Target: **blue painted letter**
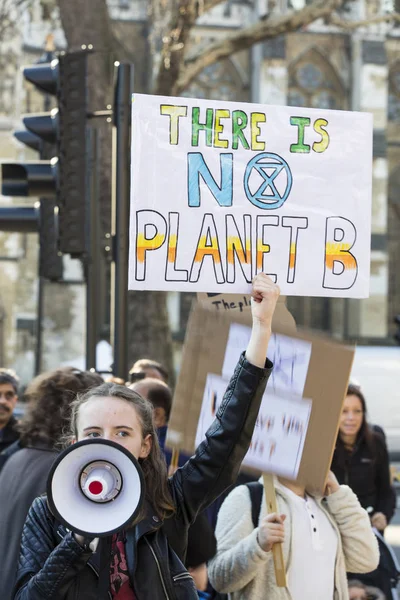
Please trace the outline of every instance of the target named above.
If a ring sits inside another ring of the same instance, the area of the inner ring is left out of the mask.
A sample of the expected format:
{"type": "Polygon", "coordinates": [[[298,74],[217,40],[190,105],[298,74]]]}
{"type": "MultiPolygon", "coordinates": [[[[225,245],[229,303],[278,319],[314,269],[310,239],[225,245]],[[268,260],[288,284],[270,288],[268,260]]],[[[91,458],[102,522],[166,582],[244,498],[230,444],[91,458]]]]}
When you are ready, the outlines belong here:
{"type": "Polygon", "coordinates": [[[206,164],[202,153],[188,153],[188,197],[189,207],[200,207],[200,177],[201,177],[216,200],[221,207],[228,207],[232,206],[233,196],[233,153],[221,154],[220,155],[221,186],[219,187],[206,164]]]}

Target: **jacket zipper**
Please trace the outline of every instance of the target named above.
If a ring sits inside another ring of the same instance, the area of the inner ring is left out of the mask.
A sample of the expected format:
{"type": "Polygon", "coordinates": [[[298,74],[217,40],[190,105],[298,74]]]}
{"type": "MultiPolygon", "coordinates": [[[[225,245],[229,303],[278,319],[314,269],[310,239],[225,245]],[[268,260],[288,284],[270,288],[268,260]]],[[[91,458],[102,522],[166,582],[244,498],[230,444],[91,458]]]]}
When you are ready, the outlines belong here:
{"type": "MultiPolygon", "coordinates": [[[[87,566],[94,572],[97,577],[98,578],[99,578],[99,574],[94,566],[87,562],[86,565],[87,566]]],[[[108,598],[111,600],[112,600],[112,597],[111,592],[107,592],[108,598]]]]}
{"type": "MultiPolygon", "coordinates": [[[[85,564],[94,572],[97,578],[99,578],[99,574],[95,567],[88,562],[85,564]]],[[[57,529],[57,533],[62,540],[64,537],[57,529]]],[[[111,600],[112,598],[111,594],[112,593],[108,592],[108,596],[110,599],[111,600]]]]}
{"type": "Polygon", "coordinates": [[[160,564],[156,555],[154,551],[146,537],[144,537],[145,540],[150,549],[156,563],[161,581],[164,593],[167,600],[171,600],[170,599],[168,595],[164,580],[163,578],[161,569],[160,564]]]}
{"type": "Polygon", "coordinates": [[[173,581],[176,582],[185,579],[193,579],[189,572],[183,572],[173,577],[173,581]]]}

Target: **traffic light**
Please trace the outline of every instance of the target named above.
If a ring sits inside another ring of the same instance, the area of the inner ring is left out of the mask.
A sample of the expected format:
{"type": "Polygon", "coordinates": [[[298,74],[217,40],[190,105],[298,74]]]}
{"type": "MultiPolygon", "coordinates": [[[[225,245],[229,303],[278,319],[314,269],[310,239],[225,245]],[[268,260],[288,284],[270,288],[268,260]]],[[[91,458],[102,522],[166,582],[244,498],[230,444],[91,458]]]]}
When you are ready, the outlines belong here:
{"type": "MultiPolygon", "coordinates": [[[[61,252],[70,254],[75,257],[81,257],[85,252],[85,196],[86,150],[87,90],[87,51],[64,53],[49,63],[40,63],[24,68],[23,73],[25,79],[30,82],[41,92],[56,98],[57,107],[49,112],[25,115],[23,121],[26,130],[16,131],[14,135],[18,140],[39,152],[43,159],[43,146],[50,144],[55,146],[55,155],[49,160],[18,162],[9,162],[1,164],[2,174],[2,194],[8,196],[37,196],[43,199],[53,199],[58,209],[58,247],[61,252]]],[[[49,223],[50,210],[44,209],[46,215],[41,221],[49,223]]]]}
{"type": "Polygon", "coordinates": [[[400,314],[399,314],[394,317],[394,322],[397,326],[397,330],[394,335],[394,338],[399,345],[400,343],[400,314]]]}
{"type": "Polygon", "coordinates": [[[63,262],[61,252],[58,251],[58,211],[54,199],[49,199],[40,200],[39,219],[39,238],[40,242],[39,261],[39,276],[43,277],[51,281],[60,281],[63,277],[63,262]]]}

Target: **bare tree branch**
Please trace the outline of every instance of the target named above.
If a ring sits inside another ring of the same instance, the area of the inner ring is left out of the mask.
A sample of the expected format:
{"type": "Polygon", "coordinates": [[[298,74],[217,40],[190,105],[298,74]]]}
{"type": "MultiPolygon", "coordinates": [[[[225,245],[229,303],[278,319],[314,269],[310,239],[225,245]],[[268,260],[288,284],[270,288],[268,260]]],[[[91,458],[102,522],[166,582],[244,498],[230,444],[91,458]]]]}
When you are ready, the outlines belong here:
{"type": "Polygon", "coordinates": [[[290,32],[296,31],[320,18],[328,17],[336,9],[340,8],[345,0],[316,0],[311,4],[298,11],[291,11],[284,14],[272,15],[254,25],[239,30],[222,41],[218,41],[199,53],[187,58],[178,78],[170,93],[178,96],[204,68],[226,58],[239,51],[250,48],[256,43],[290,32]]]}
{"type": "Polygon", "coordinates": [[[209,11],[218,5],[226,1],[224,0],[199,0],[199,14],[207,13],[209,11]]]}
{"type": "Polygon", "coordinates": [[[161,94],[168,94],[171,87],[171,83],[176,81],[184,64],[184,55],[190,33],[195,24],[198,17],[201,3],[196,0],[170,0],[170,16],[167,31],[162,38],[162,43],[161,60],[156,85],[156,93],[161,94]]]}
{"type": "Polygon", "coordinates": [[[226,0],[152,0],[148,4],[149,8],[148,12],[151,32],[150,40],[155,70],[155,86],[154,93],[167,95],[171,94],[171,89],[179,77],[184,66],[184,58],[187,51],[190,34],[198,18],[226,0]]]}
{"type": "Polygon", "coordinates": [[[329,18],[330,23],[348,31],[352,31],[356,29],[382,23],[400,22],[400,14],[396,12],[392,12],[384,15],[378,15],[374,17],[364,20],[358,21],[352,21],[352,22],[344,20],[333,13],[329,18]]]}

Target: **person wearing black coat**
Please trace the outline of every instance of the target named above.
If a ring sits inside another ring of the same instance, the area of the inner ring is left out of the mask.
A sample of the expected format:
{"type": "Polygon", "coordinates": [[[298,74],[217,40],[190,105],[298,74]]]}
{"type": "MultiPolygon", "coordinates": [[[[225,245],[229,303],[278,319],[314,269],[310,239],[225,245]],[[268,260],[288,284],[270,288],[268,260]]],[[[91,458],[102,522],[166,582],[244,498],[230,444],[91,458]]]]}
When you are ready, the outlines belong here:
{"type": "Polygon", "coordinates": [[[102,382],[102,378],[95,373],[81,371],[71,367],[63,367],[36,377],[27,387],[25,398],[28,402],[26,411],[19,425],[20,441],[7,448],[1,456],[5,461],[0,476],[0,600],[11,600],[17,569],[22,530],[30,507],[35,498],[45,492],[48,473],[57,454],[57,447],[64,429],[68,423],[72,401],[76,394],[102,382]]]}
{"type": "Polygon", "coordinates": [[[38,498],[30,509],[23,533],[17,579],[14,595],[15,600],[97,600],[105,598],[137,600],[194,600],[198,598],[192,578],[184,566],[187,544],[187,531],[199,512],[204,509],[235,480],[250,443],[265,387],[272,368],[266,356],[273,314],[280,290],[266,275],[258,274],[253,283],[253,325],[252,334],[246,353],[241,356],[214,421],[194,456],[168,480],[165,461],[160,449],[153,421],[152,406],[135,392],[123,386],[107,383],[83,395],[74,403],[71,418],[71,441],[95,438],[101,438],[121,443],[141,464],[146,485],[146,503],[140,520],[110,539],[112,560],[109,571],[101,570],[108,576],[107,593],[99,595],[99,581],[103,592],[104,577],[99,573],[99,553],[95,552],[96,542],[69,531],[52,516],[45,497],[38,498]]]}
{"type": "Polygon", "coordinates": [[[347,484],[356,494],[361,504],[370,515],[372,525],[382,532],[394,514],[393,490],[391,485],[388,454],[384,437],[381,433],[368,425],[366,417],[366,401],[359,387],[354,385],[349,385],[342,413],[337,441],[331,468],[340,484],[347,484]]]}
{"type": "MultiPolygon", "coordinates": [[[[18,422],[13,413],[18,400],[18,396],[19,380],[15,372],[9,369],[0,368],[0,454],[16,441],[19,439],[19,433],[17,427],[18,422]]],[[[3,461],[0,458],[0,468],[3,461]]]]}

